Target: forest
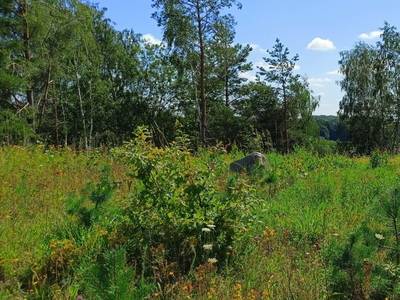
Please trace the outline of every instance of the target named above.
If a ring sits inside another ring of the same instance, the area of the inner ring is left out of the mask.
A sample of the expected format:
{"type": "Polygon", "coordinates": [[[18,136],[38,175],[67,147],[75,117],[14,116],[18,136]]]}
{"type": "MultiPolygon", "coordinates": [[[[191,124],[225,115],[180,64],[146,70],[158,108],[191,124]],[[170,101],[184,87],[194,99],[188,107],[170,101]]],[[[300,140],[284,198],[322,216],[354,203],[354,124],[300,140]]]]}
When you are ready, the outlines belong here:
{"type": "Polygon", "coordinates": [[[117,31],[113,27],[113,21],[104,17],[104,11],[96,6],[76,1],[6,1],[1,3],[1,50],[0,89],[1,95],[0,138],[2,143],[8,145],[35,140],[54,145],[69,145],[82,150],[102,145],[115,146],[130,139],[138,126],[148,126],[156,143],[162,145],[173,140],[174,134],[171,129],[177,119],[183,125],[184,131],[190,136],[193,147],[221,144],[228,145],[236,144],[241,149],[268,151],[272,149],[288,152],[296,144],[311,144],[319,138],[319,130],[311,115],[318,104],[318,97],[313,96],[306,79],[293,74],[294,63],[299,59],[297,55],[291,56],[288,49],[278,40],[264,60],[274,68],[258,70],[259,81],[249,82],[240,75],[252,69],[252,63],[247,60],[251,49],[250,45],[235,44],[235,22],[232,15],[220,15],[221,9],[241,5],[235,1],[201,1],[198,10],[192,1],[177,9],[168,7],[168,1],[154,1],[154,18],[164,32],[165,42],[159,45],[149,43],[132,30],[117,31]],[[199,13],[201,22],[196,22],[199,13]]]}
{"type": "Polygon", "coordinates": [[[117,30],[112,20],[105,17],[106,9],[94,3],[77,0],[1,0],[0,8],[0,299],[7,299],[289,299],[400,299],[400,231],[398,220],[400,213],[400,34],[395,27],[382,20],[381,34],[377,43],[355,42],[351,49],[340,52],[338,63],[342,95],[337,116],[314,116],[321,98],[312,91],[307,77],[294,72],[299,59],[278,37],[263,59],[267,67],[255,67],[248,57],[253,50],[250,44],[236,43],[234,10],[247,9],[238,0],[152,0],[152,18],[162,31],[164,41],[155,44],[133,29],[117,30]],[[267,163],[240,174],[231,171],[228,165],[254,151],[264,153],[267,163]],[[253,69],[256,73],[256,80],[248,80],[243,74],[253,69]]]}
{"type": "MultiPolygon", "coordinates": [[[[305,76],[295,75],[293,71],[299,56],[291,54],[279,39],[265,54],[264,59],[269,68],[257,67],[257,81],[249,81],[240,75],[254,68],[248,58],[252,46],[235,43],[235,20],[231,14],[221,15],[223,9],[242,9],[238,1],[190,1],[171,6],[169,1],[153,1],[153,20],[161,27],[165,41],[160,44],[151,43],[133,30],[116,31],[111,20],[104,17],[105,10],[93,4],[76,1],[26,1],[4,0],[0,7],[1,22],[0,75],[0,142],[6,145],[39,141],[46,144],[72,146],[78,149],[88,149],[104,145],[110,147],[119,145],[130,139],[138,126],[149,126],[155,143],[160,146],[174,140],[173,125],[177,119],[183,126],[183,130],[190,136],[193,147],[222,144],[228,147],[235,145],[244,150],[276,151],[287,153],[297,145],[310,148],[333,148],[322,140],[326,138],[312,115],[319,103],[319,96],[314,95],[305,76]]],[[[399,105],[398,86],[399,34],[395,28],[385,22],[380,41],[374,45],[358,42],[353,50],[340,52],[339,70],[343,77],[339,84],[344,94],[338,113],[343,133],[335,138],[347,142],[345,147],[366,155],[376,149],[393,152],[398,148],[399,131],[398,126],[399,105]]]]}

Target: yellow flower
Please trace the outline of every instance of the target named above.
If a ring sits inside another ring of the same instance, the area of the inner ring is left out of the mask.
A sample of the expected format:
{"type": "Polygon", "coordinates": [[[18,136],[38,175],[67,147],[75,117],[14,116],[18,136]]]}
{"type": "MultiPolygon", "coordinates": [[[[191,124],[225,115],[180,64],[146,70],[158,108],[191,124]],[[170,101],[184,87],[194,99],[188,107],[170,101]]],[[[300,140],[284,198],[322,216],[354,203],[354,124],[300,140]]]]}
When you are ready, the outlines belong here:
{"type": "Polygon", "coordinates": [[[10,219],[11,217],[11,216],[7,214],[5,217],[6,219],[10,219]]]}
{"type": "Polygon", "coordinates": [[[100,230],[99,232],[99,236],[104,236],[108,234],[108,232],[104,230],[100,230]]]}
{"type": "Polygon", "coordinates": [[[173,276],[174,274],[175,273],[171,271],[170,273],[169,271],[169,275],[173,276]]]}

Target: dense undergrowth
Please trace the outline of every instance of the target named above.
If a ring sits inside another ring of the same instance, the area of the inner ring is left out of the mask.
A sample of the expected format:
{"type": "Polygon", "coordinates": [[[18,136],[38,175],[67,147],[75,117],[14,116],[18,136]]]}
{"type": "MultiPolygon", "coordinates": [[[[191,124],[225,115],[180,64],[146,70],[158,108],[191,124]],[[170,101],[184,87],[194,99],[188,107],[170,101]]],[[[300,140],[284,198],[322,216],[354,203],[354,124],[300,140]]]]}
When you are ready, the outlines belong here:
{"type": "Polygon", "coordinates": [[[351,158],[335,155],[321,157],[299,149],[289,155],[267,154],[268,166],[256,168],[251,174],[234,174],[229,171],[229,163],[245,155],[235,150],[228,154],[217,147],[195,153],[186,147],[187,141],[183,135],[167,148],[155,148],[149,140],[147,130],[139,130],[137,139],[120,148],[77,153],[68,148],[57,149],[40,145],[28,148],[13,147],[0,148],[0,299],[345,299],[398,299],[400,292],[400,246],[397,219],[400,207],[399,182],[400,157],[390,157],[376,152],[372,158],[351,158]]]}

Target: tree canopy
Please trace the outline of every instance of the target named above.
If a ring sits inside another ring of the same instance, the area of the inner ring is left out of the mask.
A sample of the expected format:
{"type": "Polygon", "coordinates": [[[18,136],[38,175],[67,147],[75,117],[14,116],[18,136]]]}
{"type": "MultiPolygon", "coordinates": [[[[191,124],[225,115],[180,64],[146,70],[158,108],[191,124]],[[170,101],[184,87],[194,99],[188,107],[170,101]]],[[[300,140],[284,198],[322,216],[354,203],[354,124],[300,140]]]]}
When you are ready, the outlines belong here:
{"type": "Polygon", "coordinates": [[[137,126],[146,126],[150,129],[153,141],[161,147],[175,138],[174,124],[178,119],[194,147],[222,144],[229,150],[233,144],[245,150],[277,150],[288,152],[306,136],[318,138],[311,129],[316,124],[311,116],[318,102],[305,80],[292,73],[298,56],[288,59],[288,50],[278,41],[266,61],[275,66],[269,70],[260,70],[260,76],[265,76],[264,80],[248,81],[243,74],[252,70],[252,62],[248,59],[253,48],[235,42],[235,20],[228,10],[234,7],[241,9],[243,5],[235,0],[153,0],[154,18],[163,31],[164,41],[160,44],[152,44],[132,29],[121,31],[115,29],[112,21],[104,16],[105,10],[92,3],[75,0],[5,0],[0,3],[0,142],[5,144],[28,143],[36,140],[55,145],[69,145],[86,149],[102,145],[113,146],[131,138],[137,126]],[[287,56],[287,60],[278,61],[279,50],[287,56]]]}

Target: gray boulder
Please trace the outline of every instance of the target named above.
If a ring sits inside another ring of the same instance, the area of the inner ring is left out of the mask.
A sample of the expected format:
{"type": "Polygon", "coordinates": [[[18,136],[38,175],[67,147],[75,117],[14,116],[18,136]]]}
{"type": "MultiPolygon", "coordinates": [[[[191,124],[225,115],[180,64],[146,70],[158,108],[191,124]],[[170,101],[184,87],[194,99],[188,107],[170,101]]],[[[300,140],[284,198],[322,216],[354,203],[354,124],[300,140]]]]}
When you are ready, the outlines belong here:
{"type": "Polygon", "coordinates": [[[258,164],[264,165],[268,164],[264,155],[258,152],[254,152],[239,160],[235,161],[230,164],[230,169],[232,172],[241,173],[245,171],[249,172],[254,166],[258,164]]]}

